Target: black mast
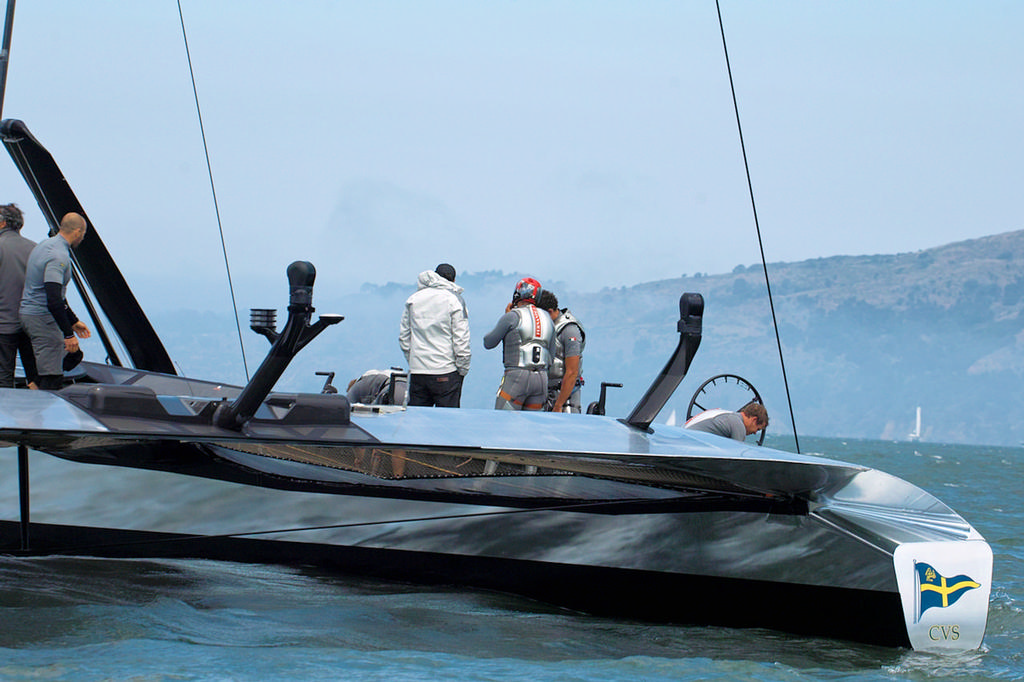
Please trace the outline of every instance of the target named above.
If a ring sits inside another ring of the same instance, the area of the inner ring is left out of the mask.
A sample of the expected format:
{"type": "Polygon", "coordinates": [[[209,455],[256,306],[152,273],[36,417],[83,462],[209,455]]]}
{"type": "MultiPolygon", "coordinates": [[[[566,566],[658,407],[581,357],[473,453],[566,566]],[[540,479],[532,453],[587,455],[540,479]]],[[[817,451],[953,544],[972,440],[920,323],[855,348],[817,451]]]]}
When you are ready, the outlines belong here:
{"type": "Polygon", "coordinates": [[[2,114],[6,85],[7,73],[10,54],[10,49],[12,36],[15,4],[15,0],[8,0],[3,36],[2,47],[0,50],[0,119],[2,119],[2,114]]]}
{"type": "Polygon", "coordinates": [[[64,215],[69,212],[79,213],[88,223],[88,233],[73,254],[75,266],[82,276],[75,272],[75,282],[103,343],[111,364],[121,365],[87,293],[91,291],[104,315],[113,327],[136,369],[172,374],[177,374],[170,357],[106,247],[97,229],[88,216],[53,157],[31,133],[22,120],[5,119],[0,122],[0,139],[34,195],[41,210],[51,229],[51,234],[55,234],[64,215]]]}
{"type": "MultiPolygon", "coordinates": [[[[29,547],[30,537],[30,490],[28,458],[28,449],[23,445],[18,445],[19,495],[21,519],[21,549],[26,551],[29,547]]],[[[15,4],[15,0],[8,0],[2,43],[0,50],[0,120],[2,120],[2,112],[4,100],[12,34],[15,4]]]]}

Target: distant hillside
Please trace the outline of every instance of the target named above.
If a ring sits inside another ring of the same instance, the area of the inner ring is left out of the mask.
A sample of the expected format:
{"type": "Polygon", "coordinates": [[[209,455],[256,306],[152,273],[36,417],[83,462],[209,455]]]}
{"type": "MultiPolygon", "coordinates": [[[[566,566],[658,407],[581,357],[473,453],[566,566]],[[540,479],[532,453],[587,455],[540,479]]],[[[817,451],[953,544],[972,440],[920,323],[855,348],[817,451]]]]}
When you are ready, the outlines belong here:
{"type": "MultiPolygon", "coordinates": [[[[1015,404],[1024,363],[1024,295],[1024,232],[1015,232],[912,253],[888,256],[838,257],[793,263],[775,263],[768,266],[798,431],[818,435],[901,439],[912,430],[915,406],[923,407],[925,438],[937,441],[1018,444],[1024,439],[1024,428],[1005,418],[1006,407],[1015,404]]],[[[747,376],[766,393],[779,429],[787,430],[778,357],[765,290],[763,267],[736,267],[734,273],[653,283],[603,294],[604,305],[625,310],[630,300],[637,313],[629,317],[639,331],[632,346],[646,351],[645,336],[657,334],[657,316],[671,314],[676,291],[700,291],[706,298],[704,341],[691,374],[712,374],[725,369],[747,376]]],[[[631,346],[626,333],[619,340],[618,353],[628,354],[631,346]]]]}
{"type": "MultiPolygon", "coordinates": [[[[924,440],[1011,445],[1024,443],[1024,423],[1008,418],[1017,402],[1024,365],[1024,230],[906,254],[816,259],[768,266],[797,429],[800,434],[862,438],[905,439],[913,427],[916,406],[922,406],[924,440]]],[[[608,414],[625,416],[663,365],[676,344],[679,294],[692,290],[705,296],[704,337],[691,371],[661,418],[674,409],[682,418],[694,390],[704,378],[726,371],[746,377],[762,392],[772,417],[771,432],[792,433],[762,266],[739,266],[730,274],[687,277],[589,293],[568,291],[557,282],[544,282],[587,326],[587,348],[584,356],[585,402],[596,399],[600,380],[624,383],[609,394],[608,414]]],[[[298,357],[283,381],[292,390],[315,390],[323,380],[313,375],[316,370],[337,371],[336,385],[370,368],[405,364],[397,346],[397,331],[403,303],[414,287],[412,283],[365,285],[359,295],[333,299],[318,292],[317,310],[344,314],[347,321],[323,335],[298,357]]],[[[480,340],[500,315],[519,275],[489,272],[460,274],[471,316],[474,358],[464,395],[464,406],[490,407],[501,373],[500,351],[485,351],[480,340]]],[[[211,376],[238,361],[224,359],[237,345],[233,321],[165,313],[152,315],[173,356],[190,375],[211,376]]],[[[245,329],[251,373],[268,346],[245,329]]],[[[283,313],[286,291],[278,304],[283,313]]]]}

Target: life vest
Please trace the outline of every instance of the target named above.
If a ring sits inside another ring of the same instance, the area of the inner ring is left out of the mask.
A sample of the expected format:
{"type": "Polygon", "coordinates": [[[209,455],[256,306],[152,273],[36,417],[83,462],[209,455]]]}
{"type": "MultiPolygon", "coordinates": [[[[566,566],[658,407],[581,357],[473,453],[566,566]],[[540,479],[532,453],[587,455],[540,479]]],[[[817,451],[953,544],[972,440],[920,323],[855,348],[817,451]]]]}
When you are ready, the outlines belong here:
{"type": "MultiPolygon", "coordinates": [[[[576,324],[580,331],[580,346],[581,354],[585,345],[585,331],[577,318],[567,309],[562,309],[558,317],[554,322],[555,354],[548,371],[549,375],[549,380],[555,379],[559,379],[564,376],[565,369],[564,354],[564,348],[560,336],[561,331],[569,324],[576,324]]],[[[582,355],[581,355],[580,376],[582,376],[582,355]]]]}
{"type": "Polygon", "coordinates": [[[531,304],[515,308],[519,315],[519,324],[517,328],[519,339],[518,367],[530,370],[539,370],[548,368],[551,362],[551,342],[554,335],[554,325],[549,314],[531,304]]]}

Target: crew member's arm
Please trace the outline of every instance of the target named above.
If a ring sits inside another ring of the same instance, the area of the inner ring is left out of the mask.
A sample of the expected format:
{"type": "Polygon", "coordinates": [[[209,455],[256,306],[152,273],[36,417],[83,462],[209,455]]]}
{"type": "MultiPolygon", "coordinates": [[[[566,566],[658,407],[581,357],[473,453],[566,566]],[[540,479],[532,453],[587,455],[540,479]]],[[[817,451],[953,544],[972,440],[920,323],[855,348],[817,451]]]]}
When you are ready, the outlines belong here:
{"type": "Polygon", "coordinates": [[[399,343],[401,349],[406,359],[406,363],[409,363],[411,344],[411,327],[409,307],[408,301],[404,308],[400,326],[399,343]]]}
{"type": "Polygon", "coordinates": [[[88,327],[75,316],[65,300],[65,307],[70,319],[74,320],[72,323],[72,328],[75,334],[80,338],[91,338],[91,333],[88,327]]]}
{"type": "Polygon", "coordinates": [[[580,355],[566,357],[564,360],[564,372],[559,393],[552,407],[552,412],[562,412],[566,403],[575,387],[579,375],[580,361],[580,355]]]}
{"type": "Polygon", "coordinates": [[[62,297],[62,287],[60,283],[54,282],[43,282],[47,300],[47,307],[64,336],[65,351],[71,353],[77,351],[79,347],[73,325],[80,323],[62,297]]]}
{"type": "Polygon", "coordinates": [[[470,331],[468,320],[468,313],[464,301],[456,296],[456,303],[453,307],[451,314],[451,323],[454,360],[459,375],[465,376],[469,370],[471,358],[470,331]]]}
{"type": "Polygon", "coordinates": [[[552,412],[561,412],[573,391],[580,374],[580,369],[582,348],[581,341],[582,335],[577,324],[570,324],[565,326],[560,335],[564,354],[564,371],[559,393],[552,406],[552,412]]]}
{"type": "Polygon", "coordinates": [[[510,310],[503,315],[498,321],[495,327],[484,337],[483,344],[486,349],[491,349],[501,343],[507,333],[518,326],[519,320],[518,313],[514,310],[510,310]]]}

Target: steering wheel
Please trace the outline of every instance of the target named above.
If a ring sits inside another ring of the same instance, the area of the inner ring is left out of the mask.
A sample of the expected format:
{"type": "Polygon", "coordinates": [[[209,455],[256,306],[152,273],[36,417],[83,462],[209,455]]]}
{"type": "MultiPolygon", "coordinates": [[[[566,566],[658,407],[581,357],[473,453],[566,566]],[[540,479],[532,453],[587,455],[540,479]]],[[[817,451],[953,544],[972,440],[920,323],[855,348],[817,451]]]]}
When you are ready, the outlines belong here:
{"type": "MultiPolygon", "coordinates": [[[[725,404],[739,404],[737,411],[750,402],[764,403],[759,393],[751,383],[738,375],[730,374],[721,374],[712,377],[703,382],[698,388],[691,399],[686,414],[687,421],[695,414],[695,408],[697,413],[725,404]]],[[[763,444],[767,427],[760,430],[759,437],[756,443],[759,446],[763,444]]]]}

